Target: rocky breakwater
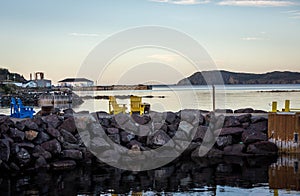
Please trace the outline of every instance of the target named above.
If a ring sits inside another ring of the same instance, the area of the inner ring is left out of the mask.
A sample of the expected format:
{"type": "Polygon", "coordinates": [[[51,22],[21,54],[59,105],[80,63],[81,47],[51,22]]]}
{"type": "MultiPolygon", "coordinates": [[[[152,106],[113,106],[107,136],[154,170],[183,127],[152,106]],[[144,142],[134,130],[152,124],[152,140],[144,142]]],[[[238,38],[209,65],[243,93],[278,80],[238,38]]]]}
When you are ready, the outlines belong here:
{"type": "Polygon", "coordinates": [[[133,151],[145,151],[159,149],[166,146],[170,147],[162,150],[158,156],[176,156],[197,158],[202,157],[244,156],[272,156],[277,155],[278,149],[274,143],[269,142],[267,134],[268,122],[267,118],[256,114],[244,113],[227,114],[215,113],[203,113],[198,110],[183,110],[176,113],[170,112],[159,113],[157,112],[152,112],[148,115],[141,116],[137,115],[130,116],[126,114],[120,114],[113,116],[98,114],[98,119],[104,130],[106,135],[110,138],[117,144],[133,151]]]}
{"type": "Polygon", "coordinates": [[[73,116],[70,112],[63,115],[58,115],[40,116],[36,115],[33,119],[28,119],[20,121],[15,119],[12,119],[7,116],[0,116],[0,169],[15,171],[24,170],[31,170],[39,168],[48,168],[59,169],[72,168],[79,164],[86,164],[91,163],[91,157],[85,146],[83,145],[77,132],[73,116]]]}
{"type": "Polygon", "coordinates": [[[123,165],[130,164],[135,171],[141,168],[134,168],[136,161],[140,161],[144,164],[153,164],[149,159],[158,161],[167,157],[173,159],[191,157],[195,159],[202,157],[247,156],[276,155],[278,150],[275,144],[267,141],[267,119],[263,117],[257,117],[250,114],[231,114],[203,113],[198,110],[183,110],[176,113],[170,112],[159,113],[155,111],[143,116],[126,114],[110,115],[104,112],[90,114],[86,112],[75,113],[69,109],[60,115],[36,116],[32,119],[17,121],[6,116],[0,116],[0,169],[11,170],[31,170],[39,168],[46,168],[59,169],[72,168],[76,166],[102,162],[119,164],[123,165]]]}

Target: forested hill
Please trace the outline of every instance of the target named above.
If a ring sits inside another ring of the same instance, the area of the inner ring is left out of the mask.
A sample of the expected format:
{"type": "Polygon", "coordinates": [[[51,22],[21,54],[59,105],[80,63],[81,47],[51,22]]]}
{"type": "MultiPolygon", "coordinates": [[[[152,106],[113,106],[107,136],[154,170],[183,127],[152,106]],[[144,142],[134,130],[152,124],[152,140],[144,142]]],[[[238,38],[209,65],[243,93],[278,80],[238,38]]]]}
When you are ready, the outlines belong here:
{"type": "Polygon", "coordinates": [[[276,71],[262,74],[244,73],[239,73],[226,71],[222,70],[223,71],[209,71],[197,72],[187,78],[180,80],[177,85],[206,85],[207,83],[212,84],[222,84],[217,78],[218,74],[221,74],[222,78],[223,78],[224,84],[300,84],[300,72],[291,72],[287,71],[283,72],[276,71]]]}
{"type": "Polygon", "coordinates": [[[17,73],[10,73],[8,69],[2,68],[0,68],[0,81],[11,80],[11,81],[20,82],[26,82],[26,79],[23,77],[24,76],[17,73]]]}

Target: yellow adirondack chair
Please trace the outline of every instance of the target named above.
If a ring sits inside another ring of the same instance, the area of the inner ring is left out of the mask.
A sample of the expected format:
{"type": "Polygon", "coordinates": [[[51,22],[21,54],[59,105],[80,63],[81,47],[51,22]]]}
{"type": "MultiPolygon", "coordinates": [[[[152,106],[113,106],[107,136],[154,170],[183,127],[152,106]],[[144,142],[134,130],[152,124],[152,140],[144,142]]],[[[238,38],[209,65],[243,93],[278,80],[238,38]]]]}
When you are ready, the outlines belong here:
{"type": "Polygon", "coordinates": [[[109,112],[110,114],[114,114],[125,113],[125,112],[127,108],[125,105],[127,104],[118,104],[115,97],[113,96],[109,96],[109,112]]]}
{"type": "Polygon", "coordinates": [[[144,103],[142,103],[142,97],[135,96],[131,96],[130,98],[131,108],[130,114],[132,115],[134,113],[140,113],[138,114],[143,115],[144,113],[148,113],[150,109],[150,104],[144,103]]]}

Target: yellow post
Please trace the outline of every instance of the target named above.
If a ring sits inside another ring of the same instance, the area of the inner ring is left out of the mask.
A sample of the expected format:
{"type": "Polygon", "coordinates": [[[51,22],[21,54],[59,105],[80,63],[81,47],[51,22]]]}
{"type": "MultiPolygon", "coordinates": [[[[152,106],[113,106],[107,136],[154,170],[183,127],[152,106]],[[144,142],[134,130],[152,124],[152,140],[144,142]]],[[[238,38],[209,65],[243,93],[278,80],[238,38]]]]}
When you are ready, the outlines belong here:
{"type": "Polygon", "coordinates": [[[290,100],[285,100],[285,107],[284,111],[286,112],[290,112],[290,100]]]}
{"type": "Polygon", "coordinates": [[[277,102],[273,101],[275,102],[272,102],[272,112],[277,112],[277,102]]]}

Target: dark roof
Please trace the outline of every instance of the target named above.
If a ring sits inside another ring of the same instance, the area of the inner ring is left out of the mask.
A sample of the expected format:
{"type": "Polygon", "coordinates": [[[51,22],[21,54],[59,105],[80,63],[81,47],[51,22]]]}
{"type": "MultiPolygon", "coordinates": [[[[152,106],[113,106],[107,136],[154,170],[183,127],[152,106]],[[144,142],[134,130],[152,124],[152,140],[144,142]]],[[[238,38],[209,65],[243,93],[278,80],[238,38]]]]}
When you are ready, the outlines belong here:
{"type": "Polygon", "coordinates": [[[94,82],[85,78],[67,78],[58,82],[94,82]]]}

